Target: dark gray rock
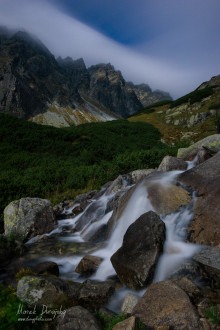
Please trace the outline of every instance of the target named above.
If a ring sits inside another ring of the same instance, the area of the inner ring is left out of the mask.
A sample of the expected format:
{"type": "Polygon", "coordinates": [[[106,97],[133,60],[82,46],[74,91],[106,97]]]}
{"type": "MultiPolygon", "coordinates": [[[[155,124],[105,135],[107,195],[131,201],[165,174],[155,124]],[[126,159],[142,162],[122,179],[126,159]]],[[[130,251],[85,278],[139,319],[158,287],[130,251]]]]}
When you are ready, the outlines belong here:
{"type": "Polygon", "coordinates": [[[33,271],[37,274],[40,275],[46,273],[57,276],[59,276],[59,269],[58,265],[54,262],[50,261],[48,261],[40,263],[33,267],[33,271]]]}
{"type": "Polygon", "coordinates": [[[57,316],[55,328],[57,330],[101,330],[102,328],[98,321],[89,311],[84,308],[80,306],[76,306],[66,310],[64,315],[57,316]]]}
{"type": "Polygon", "coordinates": [[[184,277],[188,278],[188,279],[193,281],[195,279],[199,281],[202,280],[202,275],[200,267],[199,268],[198,264],[191,260],[186,260],[170,275],[168,279],[180,279],[184,277]]]}
{"type": "Polygon", "coordinates": [[[216,283],[220,283],[220,249],[216,247],[214,247],[208,246],[210,247],[206,247],[203,249],[193,257],[193,260],[197,263],[198,263],[201,268],[205,271],[209,278],[213,279],[216,283]]]}
{"type": "Polygon", "coordinates": [[[84,282],[79,295],[79,304],[84,307],[88,309],[89,311],[93,311],[102,305],[106,303],[114,292],[114,285],[113,281],[97,282],[89,280],[88,280],[84,282]]]}
{"type": "Polygon", "coordinates": [[[129,227],[124,236],[122,247],[111,257],[111,261],[116,272],[121,282],[125,284],[132,289],[138,289],[150,283],[153,278],[154,273],[158,259],[163,250],[163,245],[165,238],[165,226],[163,222],[155,212],[151,211],[141,216],[129,227]]]}

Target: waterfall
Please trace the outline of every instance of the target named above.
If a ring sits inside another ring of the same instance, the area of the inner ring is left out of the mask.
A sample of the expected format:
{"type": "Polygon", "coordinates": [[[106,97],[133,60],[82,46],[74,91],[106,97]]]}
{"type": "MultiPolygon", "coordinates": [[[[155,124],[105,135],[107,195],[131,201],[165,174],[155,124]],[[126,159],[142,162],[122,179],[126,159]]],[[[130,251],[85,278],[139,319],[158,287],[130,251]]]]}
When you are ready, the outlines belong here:
{"type": "Polygon", "coordinates": [[[100,280],[104,280],[108,277],[115,274],[115,271],[110,261],[110,257],[121,247],[123,240],[124,235],[129,226],[139,217],[144,213],[148,211],[153,210],[152,206],[147,196],[147,191],[146,187],[143,183],[137,187],[130,198],[122,215],[117,221],[116,225],[109,240],[104,248],[93,253],[93,255],[99,256],[103,258],[103,261],[99,267],[96,273],[93,277],[93,279],[100,280]]]}
{"type": "Polygon", "coordinates": [[[200,250],[200,246],[195,244],[190,244],[185,242],[186,236],[186,230],[193,216],[193,206],[196,200],[195,192],[193,195],[192,202],[175,213],[169,214],[161,219],[165,222],[166,230],[166,240],[164,246],[164,251],[158,263],[154,279],[154,283],[160,281],[167,279],[170,274],[176,270],[179,265],[181,265],[184,260],[191,258],[194,254],[200,250]]]}
{"type": "MultiPolygon", "coordinates": [[[[81,244],[82,248],[71,256],[65,255],[51,255],[47,257],[41,258],[41,260],[50,260],[58,263],[61,276],[65,278],[71,278],[78,281],[84,281],[75,271],[77,265],[84,255],[91,254],[102,258],[103,260],[95,274],[90,278],[103,281],[109,277],[116,274],[110,260],[111,256],[122,246],[124,235],[130,225],[138,219],[142,214],[152,210],[155,211],[148,197],[148,190],[150,186],[155,184],[160,187],[167,188],[171,185],[176,183],[176,177],[184,171],[172,171],[168,172],[154,172],[154,174],[149,176],[134,187],[128,186],[123,191],[125,194],[130,188],[132,190],[129,198],[122,207],[123,211],[116,220],[110,236],[108,240],[97,245],[87,242],[101,227],[107,224],[113,213],[113,211],[108,207],[109,203],[114,197],[116,193],[108,194],[105,191],[98,199],[92,200],[90,204],[79,214],[73,218],[58,221],[58,227],[53,231],[47,235],[54,246],[58,240],[64,244],[81,244]]],[[[154,282],[167,279],[185,259],[191,258],[200,248],[198,245],[186,243],[186,230],[193,216],[193,209],[196,199],[195,192],[189,205],[183,206],[175,212],[161,217],[165,224],[166,228],[166,240],[164,246],[164,253],[160,258],[155,273],[154,282]]],[[[194,160],[188,163],[188,169],[192,168],[197,162],[197,157],[194,160]]],[[[75,206],[65,211],[66,216],[72,212],[75,206]]],[[[30,247],[36,239],[34,238],[28,242],[30,247]]]]}

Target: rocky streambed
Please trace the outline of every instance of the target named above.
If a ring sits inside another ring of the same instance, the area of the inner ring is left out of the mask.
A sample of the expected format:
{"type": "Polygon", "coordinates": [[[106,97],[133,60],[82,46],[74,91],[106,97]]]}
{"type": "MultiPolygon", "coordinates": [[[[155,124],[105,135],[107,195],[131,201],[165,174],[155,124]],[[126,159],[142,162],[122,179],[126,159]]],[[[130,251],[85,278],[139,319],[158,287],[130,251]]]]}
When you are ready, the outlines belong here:
{"type": "Polygon", "coordinates": [[[25,198],[11,203],[5,210],[5,234],[7,238],[11,232],[25,242],[24,252],[12,260],[5,260],[2,247],[2,281],[13,283],[13,277],[20,267],[30,267],[33,273],[21,278],[17,286],[17,295],[22,302],[40,309],[43,304],[52,308],[66,307],[65,317],[58,316],[50,326],[61,329],[102,329],[94,314],[95,310],[111,316],[121,311],[127,315],[127,319],[115,326],[115,329],[137,329],[141,326],[152,329],[163,326],[167,329],[207,329],[216,328],[205,317],[205,312],[213,303],[216,307],[220,302],[219,296],[220,262],[220,151],[210,149],[206,144],[204,149],[201,145],[184,152],[184,159],[166,156],[157,170],[139,170],[119,177],[113,182],[107,184],[100,190],[78,196],[75,201],[65,201],[53,208],[49,201],[30,198],[25,198]]]}

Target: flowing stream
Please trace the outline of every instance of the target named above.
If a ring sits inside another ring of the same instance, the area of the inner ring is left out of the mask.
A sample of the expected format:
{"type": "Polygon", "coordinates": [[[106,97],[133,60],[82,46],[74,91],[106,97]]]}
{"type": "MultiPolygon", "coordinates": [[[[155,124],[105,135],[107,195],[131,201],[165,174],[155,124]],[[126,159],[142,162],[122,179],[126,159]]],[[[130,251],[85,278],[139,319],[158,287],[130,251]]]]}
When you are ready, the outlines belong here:
{"type": "MultiPolygon", "coordinates": [[[[89,278],[103,281],[116,274],[114,269],[110,261],[111,256],[121,247],[124,235],[129,226],[144,213],[149,211],[154,210],[148,197],[147,184],[143,180],[136,188],[128,187],[126,189],[134,189],[126,204],[124,211],[117,220],[112,230],[110,237],[107,241],[95,244],[88,241],[102,226],[107,224],[112,215],[113,211],[108,211],[108,203],[115,195],[103,193],[103,195],[89,204],[83,212],[73,218],[58,221],[58,227],[53,231],[47,235],[47,240],[36,242],[35,238],[30,240],[27,244],[29,251],[26,257],[32,265],[41,261],[55,261],[59,266],[61,278],[72,279],[81,282],[86,280],[74,271],[76,267],[83,256],[88,254],[101,257],[103,260],[95,274],[89,278]]],[[[160,218],[164,221],[166,228],[166,240],[164,246],[164,252],[158,263],[154,279],[154,281],[161,281],[168,278],[184,260],[191,258],[200,248],[198,245],[190,244],[185,242],[186,236],[186,230],[193,216],[193,207],[197,195],[193,193],[192,200],[189,205],[182,207],[176,212],[160,218]]],[[[165,172],[156,179],[162,187],[175,183],[177,175],[184,171],[172,171],[170,172],[165,172]]],[[[116,311],[120,310],[120,304],[126,294],[132,290],[124,288],[116,292],[109,306],[112,309],[116,311]]],[[[188,162],[188,169],[193,167],[197,160],[196,158],[193,162],[188,162]]],[[[77,205],[64,212],[69,215],[77,205]]],[[[135,294],[140,297],[147,289],[135,294]]]]}

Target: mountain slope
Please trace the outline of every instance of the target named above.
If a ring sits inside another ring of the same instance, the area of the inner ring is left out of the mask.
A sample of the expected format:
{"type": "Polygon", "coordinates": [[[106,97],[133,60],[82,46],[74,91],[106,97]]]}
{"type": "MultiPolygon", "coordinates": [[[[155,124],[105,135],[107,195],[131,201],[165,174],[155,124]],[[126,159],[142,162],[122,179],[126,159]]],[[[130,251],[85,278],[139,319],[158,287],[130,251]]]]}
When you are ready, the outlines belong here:
{"type": "Polygon", "coordinates": [[[114,67],[109,64],[100,64],[87,69],[83,59],[73,60],[68,56],[66,59],[58,58],[57,61],[47,48],[36,38],[25,32],[15,32],[0,27],[0,112],[11,114],[21,118],[28,119],[42,124],[58,126],[67,126],[96,121],[104,121],[113,120],[133,114],[140,110],[143,106],[133,89],[127,84],[119,71],[115,71],[114,67]]]}
{"type": "Polygon", "coordinates": [[[150,123],[157,127],[163,135],[163,139],[168,142],[171,143],[177,140],[182,140],[186,139],[195,142],[203,138],[216,132],[216,121],[220,114],[220,75],[213,77],[207,82],[202,83],[196,90],[174,101],[166,102],[163,105],[157,106],[157,104],[148,107],[134,116],[130,117],[128,120],[134,122],[141,121],[150,123]]]}

